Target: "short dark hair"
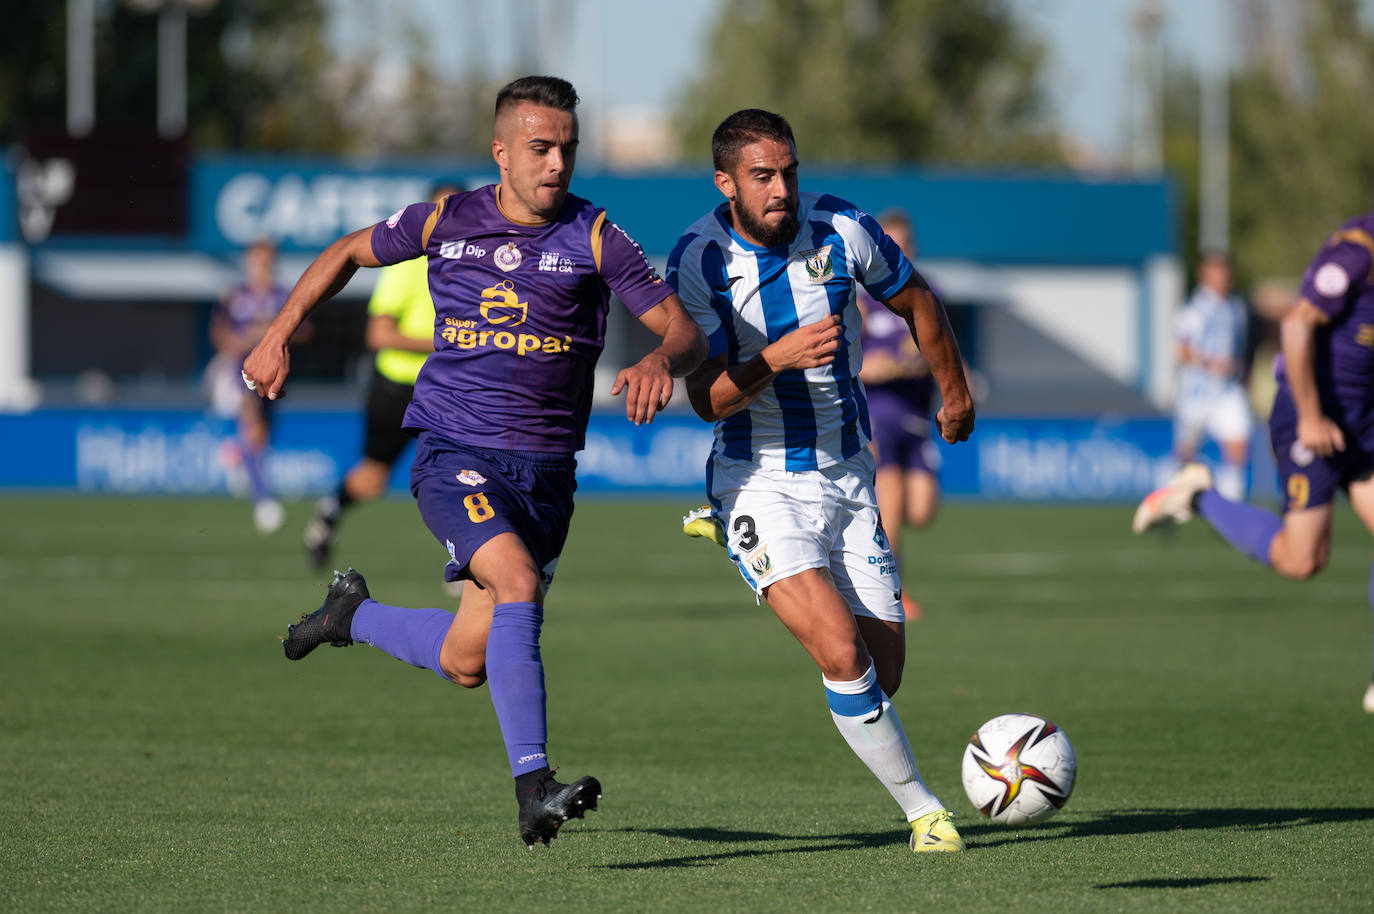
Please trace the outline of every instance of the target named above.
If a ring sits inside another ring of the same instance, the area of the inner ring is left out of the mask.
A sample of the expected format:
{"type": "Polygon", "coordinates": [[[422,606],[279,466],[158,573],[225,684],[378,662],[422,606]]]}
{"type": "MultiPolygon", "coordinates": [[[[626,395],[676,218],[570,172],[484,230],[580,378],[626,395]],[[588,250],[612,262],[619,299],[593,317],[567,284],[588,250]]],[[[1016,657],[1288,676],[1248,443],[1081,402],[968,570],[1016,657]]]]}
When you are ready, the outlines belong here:
{"type": "Polygon", "coordinates": [[[795,147],[795,141],[789,123],[780,115],[760,109],[744,109],[734,113],[721,122],[712,135],[712,156],[714,168],[718,171],[730,173],[737,163],[740,151],[744,145],[768,139],[787,143],[795,147]]]}
{"type": "Polygon", "coordinates": [[[571,83],[561,78],[552,76],[531,75],[514,80],[501,88],[497,94],[494,113],[497,118],[506,109],[523,101],[527,101],[545,107],[572,112],[580,101],[578,94],[571,83]]]}

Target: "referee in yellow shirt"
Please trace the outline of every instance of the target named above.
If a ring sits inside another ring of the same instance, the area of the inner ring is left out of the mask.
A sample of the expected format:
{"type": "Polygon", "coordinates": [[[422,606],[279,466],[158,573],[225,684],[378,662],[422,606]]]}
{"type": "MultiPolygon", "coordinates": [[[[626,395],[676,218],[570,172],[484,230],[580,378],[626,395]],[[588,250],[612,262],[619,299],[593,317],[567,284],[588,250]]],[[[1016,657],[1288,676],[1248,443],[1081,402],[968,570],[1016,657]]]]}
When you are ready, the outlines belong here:
{"type": "MultiPolygon", "coordinates": [[[[418,374],[433,346],[435,312],[428,285],[427,257],[421,257],[382,268],[368,306],[366,346],[377,353],[366,402],[364,455],[346,474],[336,493],[320,499],[302,537],[311,567],[318,570],[328,564],[333,540],[344,510],[355,504],[377,498],[385,491],[393,466],[412,438],[402,429],[403,416],[411,400],[418,374]]],[[[463,189],[457,184],[443,183],[432,189],[431,202],[463,189]]]]}

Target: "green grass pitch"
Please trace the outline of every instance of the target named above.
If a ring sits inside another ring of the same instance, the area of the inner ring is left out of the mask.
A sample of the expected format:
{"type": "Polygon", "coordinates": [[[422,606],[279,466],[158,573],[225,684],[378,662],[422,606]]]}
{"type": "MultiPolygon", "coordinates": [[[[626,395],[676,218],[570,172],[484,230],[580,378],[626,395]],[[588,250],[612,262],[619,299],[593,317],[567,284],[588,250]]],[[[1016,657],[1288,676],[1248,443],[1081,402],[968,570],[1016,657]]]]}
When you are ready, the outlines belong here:
{"type": "MultiPolygon", "coordinates": [[[[487,691],[465,691],[363,646],[320,650],[298,665],[284,661],[278,641],[288,621],[320,604],[326,576],[307,573],[297,538],[309,507],[290,505],[288,528],[268,538],[252,533],[247,505],[226,500],[11,498],[0,501],[0,911],[931,911],[1367,911],[1374,907],[1374,720],[1358,707],[1370,671],[1369,538],[1341,505],[1331,567],[1305,585],[1277,579],[1229,551],[1199,522],[1159,539],[1130,536],[1130,508],[948,505],[932,530],[905,538],[906,583],[926,606],[926,619],[909,627],[907,677],[896,700],[928,784],[958,813],[967,854],[912,856],[897,808],[834,732],[814,666],[765,608],[759,608],[717,547],[677,532],[685,502],[582,499],[548,605],[544,637],[553,759],[567,776],[594,772],[606,786],[601,810],[568,825],[551,849],[526,850],[516,837],[513,792],[487,691]],[[1062,725],[1077,747],[1080,780],[1059,817],[1023,831],[985,824],[964,797],[958,774],[963,743],[984,719],[1016,709],[1041,713],[1062,725]]],[[[359,567],[380,599],[405,605],[451,605],[438,586],[442,555],[408,501],[397,499],[354,511],[341,536],[339,564],[359,567]]]]}

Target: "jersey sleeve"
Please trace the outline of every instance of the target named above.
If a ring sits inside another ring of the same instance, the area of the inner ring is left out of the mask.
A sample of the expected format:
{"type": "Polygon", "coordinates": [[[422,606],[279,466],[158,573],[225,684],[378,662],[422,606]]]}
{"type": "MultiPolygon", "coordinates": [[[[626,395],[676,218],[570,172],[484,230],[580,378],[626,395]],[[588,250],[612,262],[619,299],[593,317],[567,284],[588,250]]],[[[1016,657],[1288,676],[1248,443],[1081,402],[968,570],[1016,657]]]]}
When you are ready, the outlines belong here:
{"type": "Polygon", "coordinates": [[[1181,345],[1193,345],[1197,335],[1198,319],[1197,308],[1192,305],[1190,299],[1175,315],[1173,321],[1173,333],[1175,341],[1181,345]]]}
{"type": "Polygon", "coordinates": [[[1338,315],[1374,280],[1374,241],[1362,231],[1340,231],[1331,238],[1310,264],[1304,276],[1300,296],[1333,318],[1338,315]]]}
{"type": "Polygon", "coordinates": [[[640,316],[672,294],[672,288],[661,279],[638,244],[614,222],[598,220],[593,237],[593,250],[600,250],[598,270],[606,284],[621,300],[632,314],[640,316]]]}
{"type": "MultiPolygon", "coordinates": [[[[712,252],[719,263],[715,272],[722,287],[729,289],[723,261],[716,246],[703,243],[693,244],[699,236],[690,232],[681,238],[670,255],[666,269],[667,282],[678,295],[688,313],[708,338],[709,348],[707,359],[714,358],[728,351],[728,341],[718,308],[722,304],[721,297],[712,287],[706,271],[711,268],[712,252]]],[[[728,308],[728,302],[722,302],[728,308]]]]}
{"type": "Polygon", "coordinates": [[[905,286],[915,273],[913,266],[892,238],[888,236],[876,219],[852,204],[826,194],[821,200],[821,204],[850,219],[858,225],[858,231],[847,234],[850,257],[855,277],[876,301],[887,301],[905,286]]]}
{"type": "Polygon", "coordinates": [[[417,257],[425,253],[425,243],[428,237],[426,227],[432,218],[437,218],[438,204],[423,202],[409,205],[373,227],[371,239],[372,253],[382,265],[389,265],[417,257]]]}

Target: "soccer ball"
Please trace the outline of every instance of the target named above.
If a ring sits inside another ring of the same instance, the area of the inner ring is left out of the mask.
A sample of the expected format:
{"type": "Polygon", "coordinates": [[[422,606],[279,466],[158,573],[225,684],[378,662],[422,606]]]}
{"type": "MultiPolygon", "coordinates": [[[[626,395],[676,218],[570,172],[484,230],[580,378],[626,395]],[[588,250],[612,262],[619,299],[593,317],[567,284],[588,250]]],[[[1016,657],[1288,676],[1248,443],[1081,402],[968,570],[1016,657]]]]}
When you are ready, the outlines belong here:
{"type": "Polygon", "coordinates": [[[1036,823],[1051,818],[1067,801],[1073,788],[1076,772],[1076,756],[1069,739],[1054,723],[1033,714],[1014,713],[997,716],[978,728],[964,750],[962,765],[962,781],[970,802],[995,823],[1016,826],[1036,823]]]}

